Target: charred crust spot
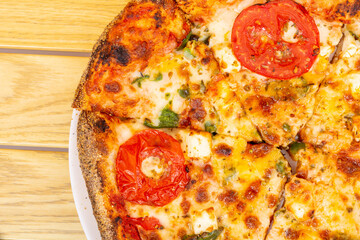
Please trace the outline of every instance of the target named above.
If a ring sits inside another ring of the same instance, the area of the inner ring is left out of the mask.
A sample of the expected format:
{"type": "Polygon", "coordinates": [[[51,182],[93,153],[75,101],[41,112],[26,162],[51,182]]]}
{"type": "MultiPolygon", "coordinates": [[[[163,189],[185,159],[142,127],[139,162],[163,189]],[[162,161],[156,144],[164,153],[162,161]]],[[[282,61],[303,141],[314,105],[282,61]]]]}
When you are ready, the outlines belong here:
{"type": "Polygon", "coordinates": [[[202,101],[201,99],[197,98],[190,100],[190,110],[189,115],[190,119],[199,121],[203,121],[206,115],[206,112],[203,106],[202,101]]]}
{"type": "Polygon", "coordinates": [[[193,178],[192,181],[191,179],[185,187],[186,190],[190,190],[192,187],[196,182],[195,178],[194,180],[193,178]]]}
{"type": "Polygon", "coordinates": [[[118,82],[114,81],[113,82],[105,83],[104,88],[106,92],[119,93],[117,92],[121,91],[122,87],[121,86],[118,82]]]}
{"type": "Polygon", "coordinates": [[[288,228],[285,232],[285,237],[286,239],[290,239],[294,240],[298,239],[300,235],[299,232],[290,228],[288,228]]]}
{"type": "Polygon", "coordinates": [[[272,194],[270,194],[270,196],[269,194],[267,198],[268,202],[268,207],[271,208],[275,207],[277,203],[277,199],[278,199],[276,195],[272,194]]]}
{"type": "Polygon", "coordinates": [[[160,28],[163,22],[162,15],[161,17],[161,13],[162,12],[158,11],[154,14],[154,18],[156,22],[156,28],[160,28]]]}
{"type": "Polygon", "coordinates": [[[261,158],[267,155],[273,148],[271,145],[264,143],[260,143],[262,144],[247,144],[246,150],[245,153],[249,155],[254,156],[257,158],[261,158]]]}
{"type": "Polygon", "coordinates": [[[189,211],[191,205],[189,201],[188,201],[184,198],[180,205],[182,209],[184,215],[186,215],[189,211]]]}
{"type": "Polygon", "coordinates": [[[304,179],[307,179],[308,174],[307,170],[299,170],[296,175],[296,177],[304,179]]]}
{"type": "Polygon", "coordinates": [[[206,188],[202,187],[201,186],[198,190],[197,188],[195,199],[198,203],[203,203],[208,201],[209,199],[208,193],[206,188]]]}
{"type": "Polygon", "coordinates": [[[212,177],[214,173],[211,165],[210,164],[206,164],[204,167],[203,171],[205,175],[209,176],[207,177],[212,177]]]}
{"type": "Polygon", "coordinates": [[[237,200],[238,193],[236,191],[232,190],[227,190],[227,191],[219,195],[218,198],[219,200],[227,204],[235,203],[237,200]]]}
{"type": "Polygon", "coordinates": [[[352,158],[344,154],[339,154],[337,161],[337,169],[349,176],[353,176],[359,173],[360,171],[360,160],[358,159],[352,158]]]}
{"type": "Polygon", "coordinates": [[[247,228],[250,229],[257,229],[259,227],[260,223],[260,222],[256,216],[247,216],[245,219],[245,223],[247,228]]]}
{"type": "Polygon", "coordinates": [[[111,51],[112,54],[111,54],[116,60],[119,64],[123,66],[127,66],[130,61],[130,55],[128,51],[125,47],[120,45],[121,46],[112,46],[111,51]]]}
{"type": "Polygon", "coordinates": [[[246,190],[245,193],[245,198],[249,200],[253,200],[258,194],[260,190],[261,186],[261,180],[257,180],[253,182],[252,182],[246,190]]]}
{"type": "Polygon", "coordinates": [[[99,119],[95,122],[94,126],[95,128],[95,132],[99,133],[103,133],[107,131],[109,128],[109,127],[104,119],[99,119]]]}
{"type": "Polygon", "coordinates": [[[190,118],[182,118],[181,120],[180,118],[179,124],[179,128],[185,128],[191,125],[191,121],[190,118]]]}
{"type": "Polygon", "coordinates": [[[349,14],[350,17],[353,17],[357,15],[360,9],[360,2],[355,0],[353,4],[349,3],[349,1],[346,1],[346,2],[338,4],[336,7],[336,11],[335,12],[341,16],[344,17],[347,15],[345,14],[349,14]]]}
{"type": "Polygon", "coordinates": [[[201,59],[201,61],[202,65],[207,65],[210,61],[210,57],[205,57],[201,59]]]}
{"type": "Polygon", "coordinates": [[[221,156],[225,156],[227,157],[231,155],[232,153],[232,148],[226,144],[222,143],[218,144],[215,148],[215,153],[221,156]]]}
{"type": "Polygon", "coordinates": [[[244,212],[246,205],[247,204],[241,201],[237,203],[239,204],[236,205],[236,209],[240,212],[244,212]]]}

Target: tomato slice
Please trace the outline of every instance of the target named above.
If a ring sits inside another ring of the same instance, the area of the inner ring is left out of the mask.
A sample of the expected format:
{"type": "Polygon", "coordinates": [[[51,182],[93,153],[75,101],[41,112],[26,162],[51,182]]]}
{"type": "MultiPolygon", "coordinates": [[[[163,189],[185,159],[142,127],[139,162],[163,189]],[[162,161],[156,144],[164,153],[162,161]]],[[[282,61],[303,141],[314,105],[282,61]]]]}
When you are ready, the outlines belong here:
{"type": "Polygon", "coordinates": [[[254,72],[267,77],[278,79],[289,79],[299,76],[309,71],[319,53],[319,32],[314,21],[304,7],[290,0],[278,0],[259,5],[253,5],[243,10],[237,17],[234,23],[232,31],[232,49],[235,56],[243,66],[254,72]],[[286,29],[290,26],[295,31],[292,33],[286,29]],[[288,34],[292,35],[291,39],[287,38],[284,34],[288,34]]]}
{"type": "Polygon", "coordinates": [[[174,199],[183,191],[189,180],[188,174],[185,168],[185,161],[181,147],[178,141],[169,135],[161,131],[151,129],[140,131],[119,147],[116,163],[117,177],[117,182],[120,194],[124,199],[134,203],[155,206],[163,206],[170,202],[174,199]],[[159,178],[151,178],[147,176],[141,171],[141,167],[144,160],[150,157],[160,159],[164,163],[165,169],[159,178]]]}

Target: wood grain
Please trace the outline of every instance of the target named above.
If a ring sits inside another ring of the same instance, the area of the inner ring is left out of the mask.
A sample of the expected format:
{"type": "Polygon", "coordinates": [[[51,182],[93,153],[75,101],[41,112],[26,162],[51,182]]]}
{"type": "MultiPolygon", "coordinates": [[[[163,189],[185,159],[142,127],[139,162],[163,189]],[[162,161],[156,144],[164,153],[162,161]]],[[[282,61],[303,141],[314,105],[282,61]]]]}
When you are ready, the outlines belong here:
{"type": "Polygon", "coordinates": [[[20,0],[16,1],[10,0],[1,0],[0,7],[0,47],[11,48],[48,49],[78,51],[90,51],[101,33],[108,23],[121,11],[129,0],[62,0],[52,1],[40,0],[36,1],[32,0],[20,0]]]}
{"type": "Polygon", "coordinates": [[[0,149],[0,239],[86,239],[78,218],[74,203],[70,184],[67,153],[33,151],[11,150],[6,150],[0,149]]]}
{"type": "Polygon", "coordinates": [[[26,146],[67,148],[72,111],[71,106],[76,87],[85,68],[88,62],[88,58],[82,57],[49,56],[43,55],[10,54],[0,54],[0,145],[11,145],[26,146]]]}

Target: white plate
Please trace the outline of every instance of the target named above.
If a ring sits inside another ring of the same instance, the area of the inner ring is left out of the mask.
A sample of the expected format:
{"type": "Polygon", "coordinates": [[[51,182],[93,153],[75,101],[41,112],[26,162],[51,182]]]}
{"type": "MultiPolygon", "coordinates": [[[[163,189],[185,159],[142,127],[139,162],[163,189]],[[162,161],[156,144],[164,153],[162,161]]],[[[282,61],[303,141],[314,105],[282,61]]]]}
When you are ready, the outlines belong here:
{"type": "Polygon", "coordinates": [[[88,194],[83,176],[81,170],[79,162],[77,144],[77,125],[80,112],[76,110],[73,110],[70,132],[69,143],[69,160],[70,178],[71,184],[74,200],[79,218],[84,231],[86,236],[88,240],[101,240],[100,232],[99,232],[96,220],[94,216],[90,200],[88,194]]]}

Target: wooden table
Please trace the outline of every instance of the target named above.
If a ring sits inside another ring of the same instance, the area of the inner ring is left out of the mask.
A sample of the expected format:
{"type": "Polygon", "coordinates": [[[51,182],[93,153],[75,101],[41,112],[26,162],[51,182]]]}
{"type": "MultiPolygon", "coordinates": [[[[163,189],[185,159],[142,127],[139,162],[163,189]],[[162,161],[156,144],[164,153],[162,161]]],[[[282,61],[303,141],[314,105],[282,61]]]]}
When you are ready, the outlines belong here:
{"type": "Polygon", "coordinates": [[[76,211],[71,190],[68,163],[68,141],[72,110],[71,104],[75,89],[86,65],[93,45],[105,27],[121,10],[128,0],[34,0],[1,0],[0,7],[0,162],[0,239],[85,239],[76,211]]]}

